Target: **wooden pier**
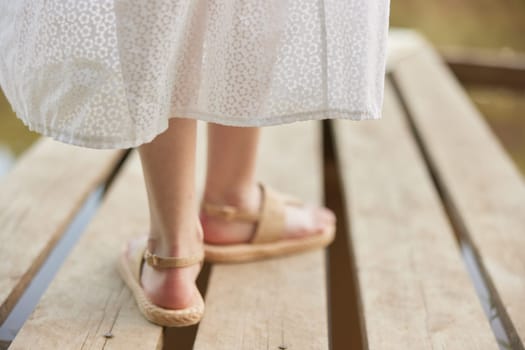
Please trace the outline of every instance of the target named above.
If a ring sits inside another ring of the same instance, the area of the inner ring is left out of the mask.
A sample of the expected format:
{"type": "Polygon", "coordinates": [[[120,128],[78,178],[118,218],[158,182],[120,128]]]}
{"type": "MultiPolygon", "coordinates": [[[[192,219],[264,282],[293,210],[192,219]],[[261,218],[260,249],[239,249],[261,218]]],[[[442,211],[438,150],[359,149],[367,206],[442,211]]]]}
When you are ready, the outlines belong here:
{"type": "MultiPolygon", "coordinates": [[[[263,129],[258,168],[259,179],[312,203],[328,203],[338,214],[337,238],[329,248],[270,260],[234,265],[206,264],[198,282],[206,301],[206,314],[198,326],[164,329],[148,322],[140,313],[131,294],[118,275],[115,264],[122,242],[148,230],[148,208],[140,161],[136,150],[90,150],[41,138],[22,157],[0,185],[0,325],[13,311],[15,306],[84,203],[96,189],[105,188],[101,203],[22,328],[3,347],[11,349],[192,349],[200,350],[265,349],[310,350],[341,349],[525,349],[525,188],[524,179],[440,55],[419,33],[409,30],[391,29],[382,121],[333,120],[300,122],[263,129]]],[[[197,181],[200,195],[205,173],[205,124],[199,122],[197,181]]]]}

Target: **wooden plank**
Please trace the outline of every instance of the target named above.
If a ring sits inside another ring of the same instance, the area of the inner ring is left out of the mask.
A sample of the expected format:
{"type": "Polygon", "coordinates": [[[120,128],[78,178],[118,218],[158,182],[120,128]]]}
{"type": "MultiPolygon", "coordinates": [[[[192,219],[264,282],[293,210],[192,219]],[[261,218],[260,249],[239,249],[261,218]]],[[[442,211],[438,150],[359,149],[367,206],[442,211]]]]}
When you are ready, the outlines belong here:
{"type": "Polygon", "coordinates": [[[429,177],[391,85],[387,79],[385,86],[384,116],[382,121],[353,123],[342,120],[334,121],[337,152],[347,205],[347,213],[359,287],[360,300],[368,349],[496,349],[497,345],[460,255],[453,233],[442,210],[438,196],[429,177]]]}
{"type": "Polygon", "coordinates": [[[420,46],[424,44],[424,40],[418,33],[411,29],[398,27],[390,27],[388,32],[386,66],[386,71],[389,72],[395,67],[398,62],[411,55],[417,52],[420,46]]]}
{"type": "Polygon", "coordinates": [[[525,342],[525,256],[525,188],[523,178],[517,168],[458,82],[448,70],[440,58],[429,46],[419,53],[399,63],[394,72],[395,80],[404,98],[418,133],[421,137],[427,157],[455,221],[464,238],[473,246],[493,295],[503,307],[502,320],[509,335],[512,346],[517,349],[522,349],[525,342]]]}
{"type": "Polygon", "coordinates": [[[149,223],[147,199],[140,161],[137,151],[133,150],[106,196],[101,206],[85,232],[60,269],[36,308],[13,341],[10,350],[35,348],[42,349],[160,349],[162,345],[162,328],[150,323],[141,315],[129,290],[121,280],[115,265],[121,246],[125,240],[147,232],[149,223]],[[103,336],[110,331],[114,336],[108,339],[103,336]]]}
{"type": "Polygon", "coordinates": [[[0,184],[0,255],[2,259],[0,266],[0,323],[4,322],[16,303],[63,233],[84,201],[95,188],[105,181],[123,154],[120,150],[98,150],[82,148],[69,145],[47,138],[40,138],[22,156],[0,184]]]}
{"type": "Polygon", "coordinates": [[[519,89],[525,89],[525,54],[505,54],[499,53],[495,50],[479,49],[451,48],[441,49],[439,53],[447,63],[457,78],[464,83],[475,84],[481,84],[493,86],[498,85],[510,88],[519,89]]]}
{"type": "MultiPolygon", "coordinates": [[[[220,349],[277,349],[283,345],[290,349],[328,349],[328,337],[325,264],[324,251],[318,250],[292,256],[263,261],[232,265],[213,264],[206,297],[206,312],[200,324],[194,346],[195,350],[220,349]]],[[[316,120],[273,127],[263,128],[258,167],[258,173],[261,179],[281,190],[295,195],[306,200],[319,203],[322,198],[322,175],[320,125],[316,120]]]]}
{"type": "MultiPolygon", "coordinates": [[[[109,269],[116,257],[115,253],[125,239],[139,234],[147,228],[147,202],[138,155],[133,153],[105,199],[98,213],[46,292],[38,306],[12,343],[11,349],[24,349],[31,345],[40,349],[71,348],[118,348],[149,349],[162,347],[162,329],[146,321],[139,313],[131,296],[114,269],[109,269]],[[110,339],[103,338],[103,334],[111,331],[114,337],[110,339]]],[[[209,291],[206,296],[208,326],[201,324],[199,328],[201,333],[200,346],[204,346],[208,338],[205,334],[221,329],[221,340],[212,347],[219,350],[235,332],[227,327],[240,325],[236,317],[246,317],[257,310],[250,326],[239,334],[246,336],[246,343],[255,343],[269,337],[269,343],[281,345],[283,340],[300,348],[328,348],[324,276],[324,255],[319,251],[283,259],[254,264],[237,265],[235,285],[220,280],[222,273],[227,275],[227,270],[215,266],[209,291]],[[216,324],[213,319],[222,315],[225,305],[228,310],[230,323],[216,324]],[[235,292],[235,298],[221,297],[225,287],[229,293],[235,292]],[[238,308],[237,300],[249,304],[253,300],[258,301],[243,308],[238,308]],[[265,320],[268,329],[260,329],[260,320],[265,320]],[[258,289],[266,290],[266,296],[262,293],[249,295],[258,289]],[[280,289],[268,288],[278,282],[280,289]],[[275,294],[280,292],[291,293],[280,296],[275,294]],[[235,302],[232,310],[227,304],[235,302]]],[[[269,147],[285,147],[283,143],[290,134],[281,129],[278,145],[272,143],[278,139],[263,137],[261,166],[271,172],[262,178],[280,184],[271,177],[280,174],[277,170],[282,166],[282,158],[271,159],[269,147]]],[[[321,155],[314,145],[319,139],[312,125],[303,124],[299,131],[312,136],[309,142],[297,142],[296,148],[290,149],[289,164],[290,169],[300,169],[302,161],[292,156],[300,153],[321,155]]],[[[320,200],[320,181],[316,183],[315,169],[310,169],[309,176],[300,181],[292,177],[286,180],[292,182],[289,187],[290,192],[304,195],[306,199],[320,200]]],[[[202,180],[203,138],[200,137],[199,145],[201,164],[198,168],[202,180]]],[[[320,170],[318,162],[308,161],[306,167],[320,170]]]]}

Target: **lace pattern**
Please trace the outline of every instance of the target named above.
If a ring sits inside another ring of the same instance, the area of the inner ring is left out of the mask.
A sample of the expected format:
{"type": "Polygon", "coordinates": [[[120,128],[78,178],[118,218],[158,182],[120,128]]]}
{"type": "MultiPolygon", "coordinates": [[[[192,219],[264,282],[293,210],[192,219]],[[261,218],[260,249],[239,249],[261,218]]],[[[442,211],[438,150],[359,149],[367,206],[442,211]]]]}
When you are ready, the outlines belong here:
{"type": "Polygon", "coordinates": [[[0,85],[17,116],[32,130],[60,141],[89,148],[129,148],[148,142],[167,128],[169,117],[183,117],[236,126],[267,126],[304,120],[334,118],[358,120],[381,119],[390,0],[90,0],[0,0],[0,85]]]}

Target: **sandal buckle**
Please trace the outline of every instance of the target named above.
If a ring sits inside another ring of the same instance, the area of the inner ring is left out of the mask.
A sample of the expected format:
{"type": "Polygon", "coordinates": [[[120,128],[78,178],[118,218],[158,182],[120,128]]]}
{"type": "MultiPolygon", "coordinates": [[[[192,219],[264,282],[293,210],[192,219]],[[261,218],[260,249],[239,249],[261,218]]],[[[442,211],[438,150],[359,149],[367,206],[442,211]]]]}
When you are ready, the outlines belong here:
{"type": "Polygon", "coordinates": [[[150,257],[151,257],[151,261],[152,265],[157,266],[159,261],[157,255],[153,254],[151,254],[150,257]]]}
{"type": "Polygon", "coordinates": [[[144,258],[150,266],[158,266],[159,261],[157,255],[154,255],[156,254],[150,252],[149,249],[146,249],[144,254],[144,258]]]}

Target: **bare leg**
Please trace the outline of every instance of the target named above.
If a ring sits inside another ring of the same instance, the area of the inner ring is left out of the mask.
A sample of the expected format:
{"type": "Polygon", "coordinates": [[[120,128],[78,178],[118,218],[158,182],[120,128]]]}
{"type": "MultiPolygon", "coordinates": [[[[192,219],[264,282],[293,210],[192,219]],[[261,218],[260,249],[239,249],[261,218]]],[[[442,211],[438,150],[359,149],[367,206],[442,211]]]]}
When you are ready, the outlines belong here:
{"type": "MultiPolygon", "coordinates": [[[[208,123],[208,152],[207,175],[203,200],[213,203],[234,205],[247,210],[257,212],[260,207],[261,194],[257,185],[257,179],[255,173],[257,150],[259,139],[260,129],[252,127],[233,127],[216,124],[208,123]]],[[[286,212],[286,234],[293,237],[320,232],[327,224],[335,221],[335,215],[329,209],[321,207],[311,207],[303,208],[288,206],[286,212]]],[[[204,240],[209,243],[220,244],[247,242],[254,233],[255,224],[243,222],[229,222],[200,213],[200,217],[205,233],[204,240]]]]}
{"type": "MultiPolygon", "coordinates": [[[[138,149],[141,160],[148,197],[150,216],[150,234],[148,244],[150,251],[160,256],[184,256],[195,255],[202,251],[202,228],[199,222],[196,208],[195,173],[196,121],[191,119],[171,118],[169,122],[169,128],[163,133],[157,136],[152,142],[141,145],[138,149]]],[[[167,308],[178,309],[190,306],[195,286],[195,280],[199,270],[199,264],[181,268],[156,269],[144,263],[141,281],[146,294],[154,304],[167,308]]]]}

